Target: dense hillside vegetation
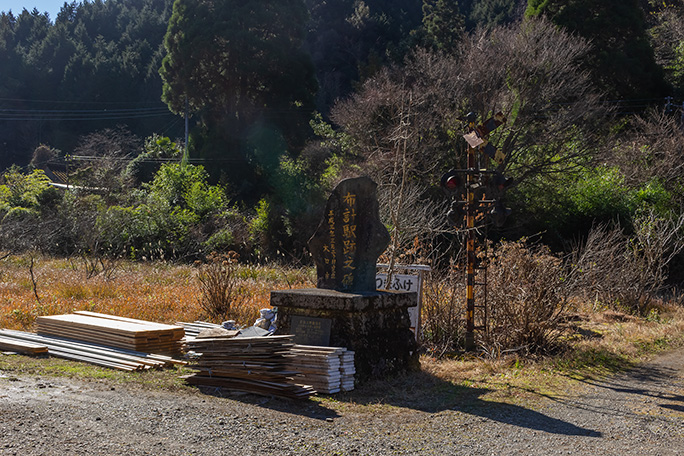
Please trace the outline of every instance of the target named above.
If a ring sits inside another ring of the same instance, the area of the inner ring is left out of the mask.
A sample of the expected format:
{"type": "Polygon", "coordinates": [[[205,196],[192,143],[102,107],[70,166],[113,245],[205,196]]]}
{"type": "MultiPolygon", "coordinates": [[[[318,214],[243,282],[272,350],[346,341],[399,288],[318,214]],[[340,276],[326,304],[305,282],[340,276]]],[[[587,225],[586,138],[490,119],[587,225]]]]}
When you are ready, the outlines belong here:
{"type": "Polygon", "coordinates": [[[507,121],[489,137],[491,154],[478,154],[478,166],[493,173],[478,195],[498,201],[495,210],[478,218],[480,242],[532,238],[547,248],[507,247],[510,257],[497,256],[500,266],[519,261],[533,268],[535,256],[556,266],[549,256],[575,253],[569,267],[556,273],[597,299],[641,313],[668,285],[681,287],[681,259],[684,193],[684,1],[486,0],[270,0],[266,1],[96,0],[66,3],[55,19],[35,10],[0,14],[0,207],[0,250],[102,258],[196,260],[214,251],[239,250],[243,261],[281,260],[309,265],[306,242],[318,223],[327,193],[342,177],[369,174],[379,185],[382,215],[393,237],[387,258],[429,262],[439,269],[458,259],[463,231],[457,219],[446,219],[449,204],[439,184],[446,170],[466,168],[468,112],[476,113],[476,124],[500,113],[507,121]],[[623,277],[609,292],[597,286],[609,276],[623,277]]]}

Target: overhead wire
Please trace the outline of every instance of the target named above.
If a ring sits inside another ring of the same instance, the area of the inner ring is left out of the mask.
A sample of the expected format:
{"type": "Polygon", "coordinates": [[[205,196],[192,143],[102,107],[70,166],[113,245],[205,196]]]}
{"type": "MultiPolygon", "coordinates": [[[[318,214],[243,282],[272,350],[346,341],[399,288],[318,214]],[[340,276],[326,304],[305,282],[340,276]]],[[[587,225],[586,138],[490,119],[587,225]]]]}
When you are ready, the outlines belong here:
{"type": "MultiPolygon", "coordinates": [[[[180,118],[165,106],[160,106],[158,102],[98,102],[76,101],[34,100],[15,98],[0,98],[0,121],[69,121],[84,122],[104,120],[129,120],[159,117],[176,117],[164,128],[168,131],[180,118]],[[63,106],[74,105],[87,105],[114,106],[96,109],[68,109],[63,107],[56,109],[7,107],[7,102],[36,103],[51,103],[63,106]],[[153,104],[156,106],[144,107],[137,107],[143,104],[153,104]]],[[[664,98],[622,99],[603,100],[599,104],[615,107],[615,112],[620,115],[626,115],[639,113],[650,107],[656,106],[663,103],[677,108],[678,103],[671,97],[664,98]]],[[[281,108],[266,108],[270,115],[285,116],[302,110],[294,108],[281,108]]],[[[574,104],[570,102],[560,102],[550,104],[551,111],[560,110],[564,107],[574,104]]],[[[256,112],[261,110],[257,108],[249,108],[246,112],[256,112]]]]}

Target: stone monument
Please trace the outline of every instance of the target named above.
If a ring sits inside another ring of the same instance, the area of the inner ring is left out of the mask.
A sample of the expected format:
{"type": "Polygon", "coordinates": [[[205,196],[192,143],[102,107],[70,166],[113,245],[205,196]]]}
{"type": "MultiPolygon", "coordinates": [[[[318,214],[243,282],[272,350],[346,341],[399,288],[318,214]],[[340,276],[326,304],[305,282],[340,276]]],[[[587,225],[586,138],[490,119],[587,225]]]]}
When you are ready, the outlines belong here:
{"type": "Polygon", "coordinates": [[[396,292],[375,290],[376,260],[389,244],[390,236],[380,219],[375,184],[368,176],[343,180],[336,186],[327,202],[323,219],[308,243],[317,268],[317,289],[307,289],[275,291],[271,292],[271,305],[278,309],[278,334],[294,334],[296,343],[306,345],[339,346],[355,351],[356,378],[360,381],[418,367],[417,345],[410,327],[408,308],[417,305],[417,294],[413,292],[396,292]]]}

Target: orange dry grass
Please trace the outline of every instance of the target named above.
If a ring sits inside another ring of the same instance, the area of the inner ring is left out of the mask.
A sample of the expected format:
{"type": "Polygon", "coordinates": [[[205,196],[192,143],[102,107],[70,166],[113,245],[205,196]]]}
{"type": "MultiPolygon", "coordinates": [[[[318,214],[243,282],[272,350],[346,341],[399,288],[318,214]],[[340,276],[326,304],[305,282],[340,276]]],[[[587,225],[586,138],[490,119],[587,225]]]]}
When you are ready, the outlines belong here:
{"type": "MultiPolygon", "coordinates": [[[[101,274],[87,280],[82,263],[59,259],[38,258],[33,267],[39,301],[35,295],[29,269],[30,261],[23,257],[11,257],[0,263],[0,328],[31,330],[37,316],[69,313],[79,310],[85,310],[159,322],[172,323],[182,321],[207,320],[198,302],[199,292],[195,269],[191,266],[156,263],[120,263],[111,278],[107,279],[101,274]]],[[[289,271],[271,268],[239,266],[238,272],[246,271],[239,280],[241,291],[233,303],[234,313],[229,316],[242,325],[252,325],[258,316],[260,308],[269,307],[270,291],[294,286],[299,287],[308,287],[306,275],[299,276],[289,271]]]]}

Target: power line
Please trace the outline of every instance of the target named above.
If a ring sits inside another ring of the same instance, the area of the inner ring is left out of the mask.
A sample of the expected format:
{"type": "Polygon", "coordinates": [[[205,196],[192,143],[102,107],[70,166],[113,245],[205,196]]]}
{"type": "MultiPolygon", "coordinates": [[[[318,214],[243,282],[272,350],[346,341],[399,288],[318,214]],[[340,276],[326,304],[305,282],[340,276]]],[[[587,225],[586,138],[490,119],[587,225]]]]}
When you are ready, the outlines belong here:
{"type": "Polygon", "coordinates": [[[175,116],[172,112],[161,112],[141,113],[130,112],[128,113],[110,113],[92,114],[88,116],[78,115],[59,115],[11,116],[7,116],[0,113],[0,121],[87,121],[110,120],[119,120],[136,119],[160,117],[175,116]]]}
{"type": "Polygon", "coordinates": [[[106,105],[139,104],[137,105],[148,104],[158,105],[160,101],[89,101],[67,100],[43,100],[37,99],[15,98],[6,98],[0,97],[0,101],[4,101],[28,103],[42,103],[65,104],[106,105]]]}
{"type": "Polygon", "coordinates": [[[110,109],[37,109],[6,109],[0,108],[0,112],[23,113],[35,113],[33,112],[42,113],[92,113],[115,112],[150,112],[155,111],[162,112],[160,111],[169,112],[166,107],[155,107],[153,108],[132,108],[110,109]]]}

